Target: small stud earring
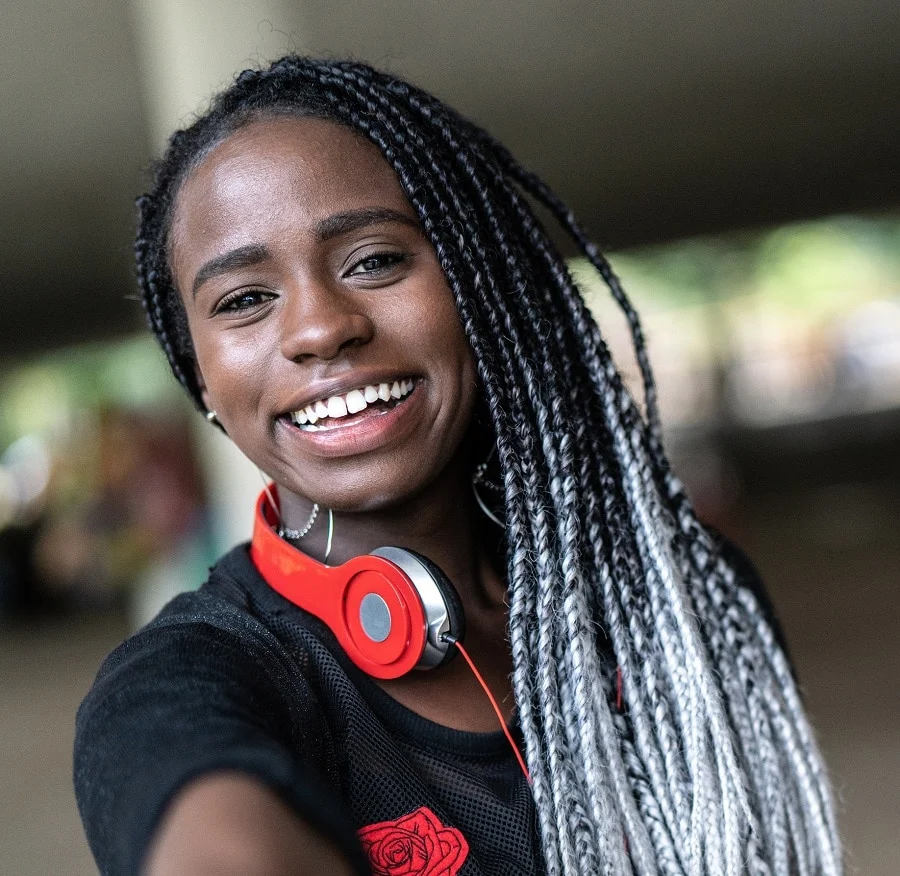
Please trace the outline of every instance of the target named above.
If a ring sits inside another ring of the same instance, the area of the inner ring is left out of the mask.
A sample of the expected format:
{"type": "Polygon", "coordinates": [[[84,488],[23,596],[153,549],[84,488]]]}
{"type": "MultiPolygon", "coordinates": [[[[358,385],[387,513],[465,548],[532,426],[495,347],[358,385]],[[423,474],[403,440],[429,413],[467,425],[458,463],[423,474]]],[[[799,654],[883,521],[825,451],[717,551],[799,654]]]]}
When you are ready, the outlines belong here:
{"type": "Polygon", "coordinates": [[[218,420],[216,411],[211,410],[206,412],[205,417],[208,422],[215,424],[219,422],[218,420]]]}

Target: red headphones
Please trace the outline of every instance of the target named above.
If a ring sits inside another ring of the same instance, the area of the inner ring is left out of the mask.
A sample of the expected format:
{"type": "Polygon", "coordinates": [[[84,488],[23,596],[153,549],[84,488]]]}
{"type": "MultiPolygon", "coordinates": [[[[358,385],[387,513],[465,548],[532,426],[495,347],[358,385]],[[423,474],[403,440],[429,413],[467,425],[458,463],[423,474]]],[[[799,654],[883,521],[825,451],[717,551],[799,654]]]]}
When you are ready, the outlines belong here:
{"type": "Polygon", "coordinates": [[[279,517],[263,490],[257,502],[250,556],[266,583],[291,602],[322,620],[332,631],[351,660],[366,673],[381,679],[397,678],[414,669],[432,669],[447,663],[456,652],[451,643],[463,640],[465,629],[463,609],[454,587],[439,568],[424,557],[408,549],[384,546],[367,555],[355,557],[340,566],[329,567],[311,558],[280,537],[275,530],[279,517]]]}

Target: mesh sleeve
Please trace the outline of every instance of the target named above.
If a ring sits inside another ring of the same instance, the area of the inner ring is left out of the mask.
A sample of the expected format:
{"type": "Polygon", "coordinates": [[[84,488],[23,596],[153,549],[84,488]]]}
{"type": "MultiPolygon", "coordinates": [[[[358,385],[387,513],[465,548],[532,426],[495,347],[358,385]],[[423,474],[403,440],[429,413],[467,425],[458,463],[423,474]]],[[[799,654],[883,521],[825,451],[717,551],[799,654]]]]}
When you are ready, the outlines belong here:
{"type": "Polygon", "coordinates": [[[102,874],[138,874],[153,833],[169,801],[190,780],[202,774],[224,769],[248,773],[272,789],[304,820],[337,845],[362,875],[369,872],[350,819],[329,776],[328,754],[312,690],[261,643],[208,623],[152,624],[109,655],[78,714],[76,725],[74,775],[76,798],[91,848],[102,874]]]}

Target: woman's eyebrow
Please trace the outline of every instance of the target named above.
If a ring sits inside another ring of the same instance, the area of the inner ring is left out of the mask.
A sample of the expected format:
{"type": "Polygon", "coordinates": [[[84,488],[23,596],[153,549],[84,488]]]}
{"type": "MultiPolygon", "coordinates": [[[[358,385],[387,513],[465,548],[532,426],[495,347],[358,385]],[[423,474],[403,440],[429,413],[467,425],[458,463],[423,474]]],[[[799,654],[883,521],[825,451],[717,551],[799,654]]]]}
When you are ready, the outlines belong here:
{"type": "Polygon", "coordinates": [[[226,272],[258,264],[270,257],[266,246],[258,244],[250,244],[229,251],[213,258],[208,261],[198,270],[192,285],[192,296],[195,297],[199,289],[206,281],[226,272]]]}
{"type": "MultiPolygon", "coordinates": [[[[392,222],[400,222],[420,231],[418,221],[404,213],[388,208],[365,208],[332,214],[315,225],[315,233],[322,242],[370,225],[392,222]]],[[[260,244],[248,244],[215,257],[204,263],[198,271],[192,285],[192,294],[195,298],[200,287],[209,280],[221,274],[261,263],[269,257],[269,252],[266,247],[260,244]]]]}
{"type": "Polygon", "coordinates": [[[401,222],[420,231],[420,226],[417,220],[402,212],[388,208],[364,208],[356,210],[345,211],[330,216],[317,223],[315,230],[320,240],[325,241],[370,225],[392,222],[401,222]]]}

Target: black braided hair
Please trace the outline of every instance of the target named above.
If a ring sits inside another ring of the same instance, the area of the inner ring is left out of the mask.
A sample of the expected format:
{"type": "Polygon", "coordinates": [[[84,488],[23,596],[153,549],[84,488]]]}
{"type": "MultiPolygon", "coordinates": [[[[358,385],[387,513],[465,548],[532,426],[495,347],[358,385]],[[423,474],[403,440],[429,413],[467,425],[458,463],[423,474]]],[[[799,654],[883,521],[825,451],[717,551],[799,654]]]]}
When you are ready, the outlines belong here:
{"type": "Polygon", "coordinates": [[[513,678],[548,874],[839,874],[841,862],[829,785],[788,665],[756,600],[698,520],[664,455],[653,378],[639,319],[608,263],[563,203],[494,139],[419,88],[362,64],[287,56],[263,70],[246,70],[189,129],[175,133],[155,171],[154,189],[139,200],[140,226],[135,246],[139,282],[148,319],[176,377],[203,409],[185,312],[168,267],[168,237],[178,188],[210,150],[244,125],[279,115],[329,119],[370,139],[394,170],[444,270],[476,361],[491,422],[504,494],[513,678]],[[564,261],[536,217],[527,196],[545,205],[600,273],[629,322],[643,379],[645,417],[627,390],[564,261]],[[627,708],[617,707],[618,680],[627,708]]]}

